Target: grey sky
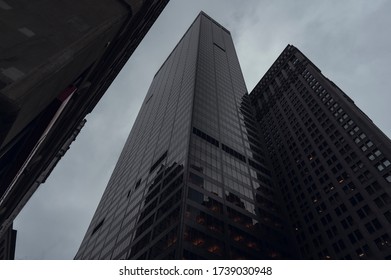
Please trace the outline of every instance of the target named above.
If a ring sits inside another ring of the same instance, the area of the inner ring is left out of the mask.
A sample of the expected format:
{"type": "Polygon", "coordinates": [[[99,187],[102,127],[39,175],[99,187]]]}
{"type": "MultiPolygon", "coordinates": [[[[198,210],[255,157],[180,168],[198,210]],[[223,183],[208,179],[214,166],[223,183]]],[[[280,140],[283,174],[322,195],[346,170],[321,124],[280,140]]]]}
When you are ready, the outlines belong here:
{"type": "Polygon", "coordinates": [[[94,110],[87,118],[88,122],[70,149],[55,169],[45,184],[40,187],[15,221],[14,227],[18,232],[16,259],[72,259],[77,251],[127,137],[154,75],[197,15],[202,10],[231,31],[248,90],[252,89],[286,46],[291,43],[296,46],[321,69],[323,73],[349,95],[385,134],[391,137],[391,126],[389,110],[391,102],[391,82],[390,75],[391,55],[390,18],[391,1],[383,0],[332,0],[326,1],[304,0],[287,1],[270,0],[254,1],[246,0],[207,0],[199,1],[171,0],[108,91],[94,110]]]}

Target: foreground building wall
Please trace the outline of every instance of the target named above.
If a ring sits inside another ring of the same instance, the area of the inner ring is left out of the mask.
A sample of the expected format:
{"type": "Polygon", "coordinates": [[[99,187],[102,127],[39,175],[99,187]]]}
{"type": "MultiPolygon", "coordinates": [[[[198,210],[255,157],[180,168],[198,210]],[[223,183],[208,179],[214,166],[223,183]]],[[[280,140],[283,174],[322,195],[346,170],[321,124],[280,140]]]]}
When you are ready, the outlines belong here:
{"type": "Polygon", "coordinates": [[[332,82],[322,75],[321,71],[296,48],[289,45],[283,52],[250,94],[253,105],[257,111],[257,118],[270,155],[278,184],[281,189],[302,257],[308,259],[391,259],[391,142],[355,104],[349,97],[332,82]]]}
{"type": "Polygon", "coordinates": [[[95,106],[119,72],[167,3],[163,0],[131,0],[115,1],[101,0],[97,1],[83,0],[76,3],[64,1],[19,1],[2,1],[0,8],[1,33],[0,52],[0,236],[9,226],[20,210],[39,185],[61,156],[65,146],[72,141],[84,123],[83,119],[95,106]]]}
{"type": "Polygon", "coordinates": [[[201,12],[155,76],[127,141],[100,203],[75,259],[223,259],[292,258],[292,247],[285,233],[283,213],[279,207],[279,195],[272,187],[267,162],[263,157],[248,99],[244,82],[231,37],[228,31],[205,14],[201,12]],[[254,133],[250,141],[249,133],[254,133]]]}
{"type": "Polygon", "coordinates": [[[1,56],[1,85],[2,101],[8,101],[9,116],[13,113],[14,119],[8,118],[10,128],[8,132],[2,128],[1,148],[3,148],[13,139],[66,88],[71,84],[100,58],[106,50],[107,45],[117,34],[129,15],[127,8],[119,1],[89,1],[83,0],[73,4],[62,1],[38,1],[33,4],[29,1],[13,1],[9,9],[1,9],[2,31],[1,56]]]}
{"type": "Polygon", "coordinates": [[[15,255],[16,241],[17,231],[12,229],[12,223],[11,225],[0,238],[0,260],[13,260],[15,259],[15,255]]]}

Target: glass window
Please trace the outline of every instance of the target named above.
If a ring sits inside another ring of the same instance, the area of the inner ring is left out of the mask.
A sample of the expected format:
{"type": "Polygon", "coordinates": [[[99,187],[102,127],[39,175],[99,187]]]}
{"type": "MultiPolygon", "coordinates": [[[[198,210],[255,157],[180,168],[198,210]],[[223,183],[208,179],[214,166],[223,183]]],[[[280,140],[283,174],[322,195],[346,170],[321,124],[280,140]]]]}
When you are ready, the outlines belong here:
{"type": "Polygon", "coordinates": [[[380,171],[384,170],[384,166],[381,164],[379,164],[376,166],[379,171],[380,171]]]}
{"type": "Polygon", "coordinates": [[[391,224],[391,211],[388,211],[384,213],[384,215],[389,223],[391,224]]]}
{"type": "Polygon", "coordinates": [[[204,179],[202,177],[191,172],[189,174],[189,181],[194,184],[200,187],[203,187],[204,181],[204,179]]]}

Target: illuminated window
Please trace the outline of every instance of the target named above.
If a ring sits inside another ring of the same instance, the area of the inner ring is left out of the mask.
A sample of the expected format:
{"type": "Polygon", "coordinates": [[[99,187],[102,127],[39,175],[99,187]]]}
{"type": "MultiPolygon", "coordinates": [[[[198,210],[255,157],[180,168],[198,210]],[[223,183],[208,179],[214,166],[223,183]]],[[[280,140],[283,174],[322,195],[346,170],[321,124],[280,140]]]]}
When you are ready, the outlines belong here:
{"type": "Polygon", "coordinates": [[[380,250],[383,250],[389,247],[391,247],[391,242],[390,238],[388,234],[385,234],[380,237],[376,239],[375,238],[375,243],[380,250]]]}

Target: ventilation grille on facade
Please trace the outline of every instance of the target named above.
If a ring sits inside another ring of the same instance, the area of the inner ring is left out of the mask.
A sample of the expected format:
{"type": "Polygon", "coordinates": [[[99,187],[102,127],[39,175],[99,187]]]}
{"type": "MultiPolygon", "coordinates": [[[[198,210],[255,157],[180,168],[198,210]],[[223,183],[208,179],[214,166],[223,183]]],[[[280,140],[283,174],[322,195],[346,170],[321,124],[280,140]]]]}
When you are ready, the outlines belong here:
{"type": "Polygon", "coordinates": [[[246,162],[246,157],[240,153],[229,147],[223,144],[222,145],[222,149],[229,154],[238,159],[244,162],[246,162]]]}
{"type": "Polygon", "coordinates": [[[219,147],[219,141],[203,132],[200,130],[194,127],[193,128],[193,133],[198,136],[207,141],[213,145],[217,147],[219,147]]]}
{"type": "Polygon", "coordinates": [[[165,159],[167,155],[167,151],[165,151],[165,152],[152,166],[149,172],[150,173],[165,159]]]}

